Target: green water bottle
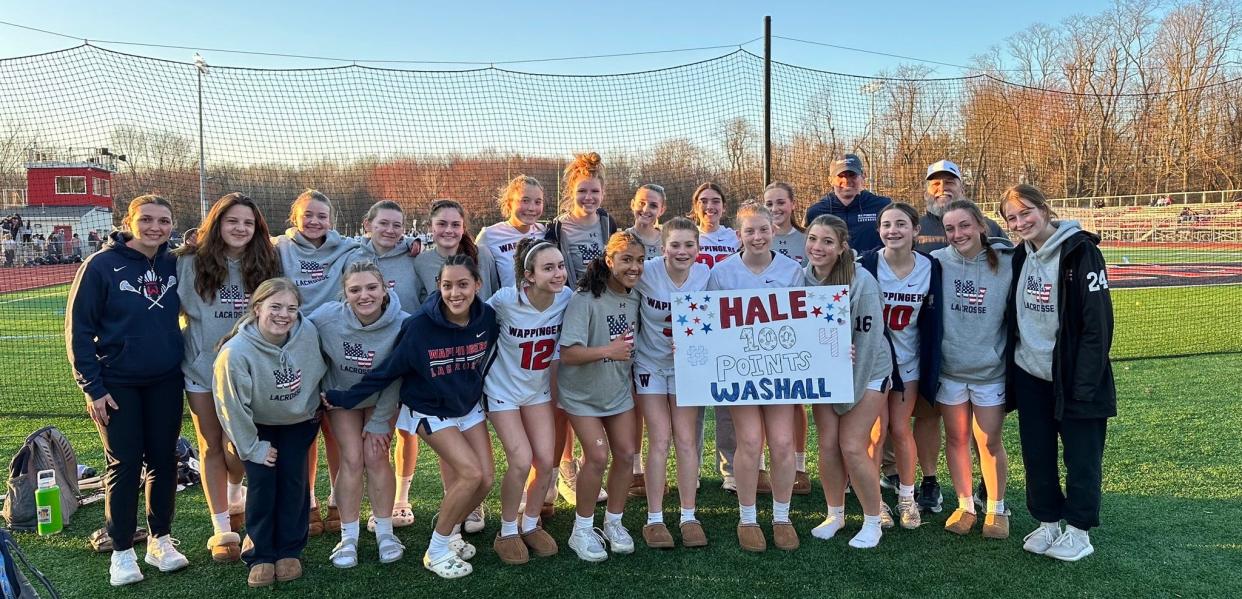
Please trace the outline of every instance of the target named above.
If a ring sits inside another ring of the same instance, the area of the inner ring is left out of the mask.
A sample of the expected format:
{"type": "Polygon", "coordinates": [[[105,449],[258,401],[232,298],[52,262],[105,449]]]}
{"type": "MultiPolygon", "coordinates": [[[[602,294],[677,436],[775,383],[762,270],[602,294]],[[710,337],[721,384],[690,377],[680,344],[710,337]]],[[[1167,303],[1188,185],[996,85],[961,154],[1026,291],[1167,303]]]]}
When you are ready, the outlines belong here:
{"type": "Polygon", "coordinates": [[[63,528],[60,495],[60,490],[56,483],[55,470],[42,470],[37,473],[37,489],[35,495],[35,499],[37,515],[37,530],[39,535],[49,535],[61,532],[63,528]]]}

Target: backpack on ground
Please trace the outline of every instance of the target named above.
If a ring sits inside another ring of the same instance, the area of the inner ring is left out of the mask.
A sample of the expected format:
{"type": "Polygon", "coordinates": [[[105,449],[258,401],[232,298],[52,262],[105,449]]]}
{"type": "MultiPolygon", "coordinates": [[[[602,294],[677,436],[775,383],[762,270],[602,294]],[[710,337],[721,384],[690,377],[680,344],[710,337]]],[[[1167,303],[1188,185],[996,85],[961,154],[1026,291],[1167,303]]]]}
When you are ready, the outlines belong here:
{"type": "Polygon", "coordinates": [[[37,473],[42,470],[55,470],[56,483],[60,488],[61,513],[64,526],[68,526],[79,505],[79,495],[76,453],[66,436],[54,426],[46,426],[29,435],[11,462],[7,486],[7,497],[0,515],[7,521],[9,528],[18,531],[30,532],[36,530],[37,520],[35,501],[35,492],[37,488],[37,473]]]}
{"type": "Polygon", "coordinates": [[[0,528],[0,599],[34,599],[39,597],[38,593],[30,583],[29,578],[35,579],[47,592],[47,596],[53,598],[60,598],[59,594],[42,572],[32,565],[10,534],[8,530],[0,528]]]}

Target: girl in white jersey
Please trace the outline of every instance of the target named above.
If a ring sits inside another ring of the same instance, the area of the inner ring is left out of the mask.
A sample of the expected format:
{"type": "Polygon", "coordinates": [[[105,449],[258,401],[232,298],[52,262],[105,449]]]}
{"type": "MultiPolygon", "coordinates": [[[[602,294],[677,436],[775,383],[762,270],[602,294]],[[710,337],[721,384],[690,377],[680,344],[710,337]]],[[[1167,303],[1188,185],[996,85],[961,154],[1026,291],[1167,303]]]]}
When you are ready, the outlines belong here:
{"type": "MultiPolygon", "coordinates": [[[[658,220],[664,214],[666,206],[664,188],[655,184],[644,184],[636,192],[631,202],[631,208],[634,218],[634,225],[626,230],[635,235],[643,243],[648,260],[661,256],[662,236],[658,220]]],[[[644,417],[640,410],[637,414],[636,441],[640,450],[634,466],[634,479],[629,490],[630,497],[642,497],[646,495],[646,486],[644,472],[644,463],[641,454],[644,427],[643,423],[644,417]]]]}
{"type": "Polygon", "coordinates": [[[518,175],[509,181],[499,192],[498,203],[502,214],[507,220],[483,228],[474,240],[480,256],[479,262],[485,283],[492,291],[514,286],[514,254],[518,241],[525,237],[544,238],[546,228],[539,222],[544,210],[544,188],[536,178],[525,175],[518,175]]]}
{"type": "Polygon", "coordinates": [[[640,323],[633,369],[637,403],[648,428],[649,442],[645,492],[648,502],[647,524],[643,529],[643,537],[649,548],[673,547],[673,539],[663,521],[663,498],[666,488],[666,468],[671,438],[677,449],[677,484],[681,508],[680,529],[684,547],[706,547],[707,540],[702,526],[696,518],[696,491],[700,459],[699,436],[701,432],[703,407],[677,407],[671,334],[671,295],[706,290],[710,271],[706,266],[695,262],[698,254],[697,228],[689,219],[678,217],[665,224],[662,230],[664,256],[647,259],[637,288],[640,295],[640,323]]]}
{"type": "MultiPolygon", "coordinates": [[[[860,261],[878,280],[884,302],[884,320],[894,352],[894,389],[889,392],[888,410],[880,416],[876,448],[883,447],[887,435],[892,441],[898,474],[898,511],[902,527],[912,529],[920,525],[921,519],[913,494],[917,454],[911,421],[913,410],[921,394],[927,401],[934,401],[934,393],[919,394],[921,375],[927,375],[934,383],[938,378],[938,372],[922,373],[920,358],[928,358],[920,348],[923,341],[922,328],[938,323],[938,316],[928,319],[925,310],[933,309],[936,303],[931,298],[938,294],[940,284],[936,260],[928,255],[914,251],[913,246],[919,232],[917,211],[907,204],[898,202],[885,207],[878,216],[878,229],[884,247],[861,257],[860,261]]],[[[884,503],[881,514],[885,529],[894,525],[890,508],[884,503]]],[[[877,462],[882,452],[877,451],[875,455],[877,462]]]]}
{"type": "Polygon", "coordinates": [[[692,210],[691,217],[697,224],[699,231],[699,254],[697,261],[706,265],[710,268],[739,250],[739,237],[733,229],[720,225],[725,209],[724,193],[720,186],[711,182],[705,182],[696,189],[692,197],[692,210]]]}
{"type": "Polygon", "coordinates": [[[513,565],[527,563],[530,551],[543,558],[558,552],[556,541],[539,526],[540,502],[530,500],[519,513],[524,491],[527,497],[543,498],[553,481],[552,474],[556,465],[552,375],[563,316],[573,291],[565,285],[566,276],[564,258],[553,243],[542,240],[522,239],[515,252],[515,278],[521,284],[499,290],[488,302],[495,310],[500,333],[497,354],[488,369],[484,383],[484,393],[489,419],[502,443],[506,455],[507,467],[501,482],[501,528],[493,545],[502,562],[513,565]]]}
{"type": "MultiPolygon", "coordinates": [[[[806,251],[806,242],[807,236],[798,216],[801,212],[796,205],[794,191],[790,184],[780,181],[774,181],[765,187],[763,198],[764,204],[772,214],[774,231],[773,249],[803,265],[807,264],[806,251]]],[[[810,480],[806,470],[806,455],[808,423],[806,408],[795,413],[795,474],[794,495],[806,495],[810,493],[810,480]]]]}
{"type": "MultiPolygon", "coordinates": [[[[758,552],[766,550],[766,539],[756,520],[756,495],[765,434],[771,455],[771,485],[773,497],[773,532],[775,545],[782,550],[793,550],[799,546],[798,536],[789,518],[789,508],[795,472],[793,436],[795,405],[745,406],[734,405],[727,409],[731,414],[737,444],[734,467],[739,505],[740,521],[737,530],[740,545],[744,550],[758,552]]],[[[804,275],[799,263],[771,249],[772,235],[772,218],[767,209],[756,202],[748,202],[740,207],[737,214],[742,251],[716,263],[710,274],[708,290],[728,290],[795,287],[802,286],[804,275]]]]}
{"type": "Polygon", "coordinates": [[[856,548],[876,547],[882,536],[880,517],[882,501],[878,473],[870,454],[870,438],[874,422],[887,407],[886,393],[892,368],[892,353],[882,325],[883,306],[877,282],[865,269],[856,268],[849,245],[849,233],[845,221],[834,215],[821,215],[813,220],[807,232],[806,252],[810,263],[805,269],[807,285],[847,285],[852,326],[851,340],[854,357],[853,384],[855,401],[850,404],[817,404],[813,406],[819,447],[819,473],[826,500],[827,518],[811,530],[812,536],[825,540],[831,539],[845,524],[845,488],[848,480],[858,496],[864,515],[862,528],[848,544],[856,548]]]}

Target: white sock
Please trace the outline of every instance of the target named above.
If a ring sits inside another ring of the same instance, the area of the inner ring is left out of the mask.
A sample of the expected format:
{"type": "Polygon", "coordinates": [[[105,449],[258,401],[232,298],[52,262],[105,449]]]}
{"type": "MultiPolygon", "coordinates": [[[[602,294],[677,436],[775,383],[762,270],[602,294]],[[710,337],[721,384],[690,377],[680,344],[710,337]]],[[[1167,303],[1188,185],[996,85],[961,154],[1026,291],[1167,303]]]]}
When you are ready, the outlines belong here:
{"type": "Polygon", "coordinates": [[[759,470],[767,470],[766,458],[765,454],[761,453],[758,466],[759,470]]]}
{"type": "Polygon", "coordinates": [[[407,477],[403,476],[398,476],[395,497],[396,504],[409,504],[409,493],[413,477],[412,475],[407,477]]]}
{"type": "Polygon", "coordinates": [[[636,456],[633,465],[633,474],[638,475],[644,474],[644,466],[643,461],[640,456],[636,456]]]}
{"type": "Polygon", "coordinates": [[[899,484],[899,498],[905,499],[909,499],[913,500],[914,492],[914,485],[899,484]]]}
{"type": "Polygon", "coordinates": [[[807,465],[806,452],[795,452],[795,468],[797,472],[806,472],[807,465]]]}
{"type": "Polygon", "coordinates": [[[310,493],[310,508],[313,510],[318,508],[319,504],[316,496],[312,490],[310,493]]]}
{"type": "Polygon", "coordinates": [[[647,517],[647,525],[656,524],[662,524],[664,521],[664,517],[662,511],[658,512],[648,512],[647,517]]]}
{"type": "Polygon", "coordinates": [[[213,534],[218,534],[231,532],[230,514],[227,511],[222,513],[212,514],[213,534]]]}
{"type": "Polygon", "coordinates": [[[692,507],[690,508],[686,508],[682,507],[680,511],[681,512],[680,519],[680,523],[683,524],[687,522],[694,521],[696,520],[695,512],[696,508],[692,507]]]}
{"type": "Polygon", "coordinates": [[[878,545],[883,533],[880,523],[880,516],[874,516],[864,515],[864,524],[858,533],[850,540],[849,545],[856,548],[872,548],[878,545]]]}
{"type": "Polygon", "coordinates": [[[334,488],[330,490],[328,497],[327,504],[329,507],[336,507],[336,501],[334,495],[334,488]]]}
{"type": "Polygon", "coordinates": [[[448,544],[450,540],[450,536],[442,535],[434,530],[428,547],[427,554],[431,561],[438,559],[451,551],[448,544]]]}
{"type": "Polygon", "coordinates": [[[844,515],[844,506],[828,506],[828,514],[824,521],[812,529],[811,533],[813,537],[825,540],[833,538],[843,527],[845,522],[844,515]]]}
{"type": "Polygon", "coordinates": [[[539,519],[537,516],[532,516],[522,515],[521,530],[524,533],[528,533],[538,527],[539,519]]]}
{"type": "Polygon", "coordinates": [[[246,487],[241,483],[237,483],[227,482],[227,501],[231,504],[239,504],[243,502],[245,498],[244,492],[246,487]]]}
{"type": "Polygon", "coordinates": [[[967,496],[958,496],[958,509],[962,510],[968,513],[976,514],[972,496],[968,495],[967,496]]]}
{"type": "Polygon", "coordinates": [[[513,536],[518,534],[518,524],[516,519],[512,521],[508,521],[501,518],[501,528],[500,535],[503,537],[513,536]]]}
{"type": "Polygon", "coordinates": [[[589,516],[585,516],[575,515],[574,530],[590,530],[594,528],[594,519],[593,515],[589,516]]]}
{"type": "Polygon", "coordinates": [[[375,533],[377,538],[384,534],[393,535],[393,526],[391,517],[385,518],[375,517],[375,533]]]}
{"type": "Polygon", "coordinates": [[[359,536],[359,521],[355,521],[351,522],[341,522],[341,533],[342,539],[352,539],[357,540],[359,536]]]}
{"type": "Polygon", "coordinates": [[[1065,533],[1080,533],[1084,536],[1089,536],[1088,530],[1083,530],[1068,524],[1067,524],[1065,528],[1065,533]]]}
{"type": "Polygon", "coordinates": [[[773,500],[773,523],[790,523],[789,515],[790,503],[786,502],[785,503],[773,500]]]}
{"type": "Polygon", "coordinates": [[[605,513],[605,524],[620,524],[622,520],[623,513],[617,513],[615,514],[611,512],[606,510],[605,513]]]}
{"type": "Polygon", "coordinates": [[[986,513],[991,514],[1004,514],[1005,510],[1005,504],[1004,500],[994,501],[989,499],[986,503],[986,513]]]}
{"type": "Polygon", "coordinates": [[[757,524],[757,511],[755,505],[746,506],[739,503],[739,516],[741,524],[757,524]]]}
{"type": "Polygon", "coordinates": [[[454,527],[451,534],[454,536],[460,536],[461,534],[462,525],[463,524],[459,523],[455,525],[454,526],[454,527]]]}

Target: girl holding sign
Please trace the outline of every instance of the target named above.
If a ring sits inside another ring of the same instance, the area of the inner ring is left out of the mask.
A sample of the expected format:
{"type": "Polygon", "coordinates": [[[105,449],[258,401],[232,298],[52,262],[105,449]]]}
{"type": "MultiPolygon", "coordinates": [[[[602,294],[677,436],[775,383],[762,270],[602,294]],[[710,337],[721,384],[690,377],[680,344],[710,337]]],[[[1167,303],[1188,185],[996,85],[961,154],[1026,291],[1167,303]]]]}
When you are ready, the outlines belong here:
{"type": "MultiPolygon", "coordinates": [[[[793,434],[796,405],[735,405],[729,407],[737,443],[734,466],[739,504],[740,520],[737,530],[739,542],[744,550],[758,552],[766,550],[766,538],[756,519],[756,497],[765,433],[772,458],[771,483],[773,498],[773,533],[775,545],[782,550],[794,550],[800,545],[797,533],[789,519],[789,509],[795,473],[793,434]]],[[[708,284],[708,290],[737,290],[792,287],[801,286],[804,278],[801,266],[793,260],[771,249],[773,230],[771,212],[756,202],[747,202],[740,207],[737,214],[742,251],[718,262],[712,270],[708,284]]]]}
{"type": "MultiPolygon", "coordinates": [[[[884,320],[894,352],[893,389],[889,392],[888,409],[881,412],[876,443],[876,468],[886,436],[891,434],[899,477],[898,508],[902,528],[915,529],[921,524],[919,509],[914,500],[914,480],[917,455],[911,420],[915,404],[920,397],[929,402],[934,400],[939,378],[939,361],[941,326],[938,296],[940,292],[940,265],[936,259],[912,248],[919,231],[917,210],[907,204],[898,202],[885,207],[878,215],[878,229],[884,247],[863,255],[858,262],[878,280],[884,303],[884,320]]],[[[885,529],[894,525],[888,504],[882,504],[881,518],[885,529]]],[[[963,491],[970,501],[970,489],[968,484],[963,491]]]]}
{"type": "Polygon", "coordinates": [[[639,297],[632,291],[643,274],[645,253],[641,240],[630,233],[621,232],[610,236],[603,255],[590,264],[566,310],[560,338],[561,363],[557,374],[560,406],[569,416],[583,449],[584,462],[577,476],[576,519],[568,544],[582,560],[597,562],[607,559],[603,541],[608,541],[613,553],[632,553],[635,543],[621,522],[636,449],[631,376],[634,329],[638,316],[639,297]],[[612,466],[608,473],[608,499],[602,538],[594,530],[594,506],[611,450],[612,466]]]}
{"type": "Polygon", "coordinates": [[[542,558],[558,553],[557,543],[539,524],[541,501],[527,501],[525,509],[519,514],[524,489],[528,498],[543,498],[553,484],[555,453],[554,407],[551,394],[557,343],[564,314],[573,291],[565,286],[566,272],[564,258],[555,245],[545,240],[521,239],[515,253],[515,279],[519,284],[501,289],[486,302],[496,311],[500,334],[496,358],[489,367],[483,388],[489,419],[504,448],[508,465],[501,482],[501,528],[494,543],[497,555],[506,565],[527,563],[531,551],[542,558]]]}
{"type": "Polygon", "coordinates": [[[671,295],[706,290],[710,270],[704,265],[696,262],[698,230],[690,220],[680,217],[667,222],[662,229],[663,257],[648,258],[637,288],[641,296],[640,313],[641,324],[637,339],[633,373],[636,399],[648,428],[649,442],[645,491],[648,502],[647,524],[643,527],[643,537],[649,548],[673,547],[673,539],[664,523],[662,507],[666,484],[666,468],[671,438],[676,447],[678,488],[681,510],[680,529],[684,547],[703,547],[708,543],[703,528],[695,516],[700,454],[699,437],[702,427],[703,407],[677,407],[671,332],[671,295]]]}
{"type": "Polygon", "coordinates": [[[892,368],[892,354],[882,326],[883,306],[877,281],[865,270],[855,268],[849,246],[848,225],[836,215],[819,215],[807,230],[806,252],[809,260],[805,273],[807,285],[848,285],[854,356],[854,404],[814,404],[813,409],[819,445],[819,472],[827,506],[827,518],[812,530],[812,536],[821,539],[830,539],[845,525],[844,508],[845,490],[848,480],[856,492],[864,513],[864,527],[848,542],[853,548],[874,548],[882,537],[881,516],[882,501],[877,470],[869,453],[872,425],[885,408],[885,394],[892,368]]]}

